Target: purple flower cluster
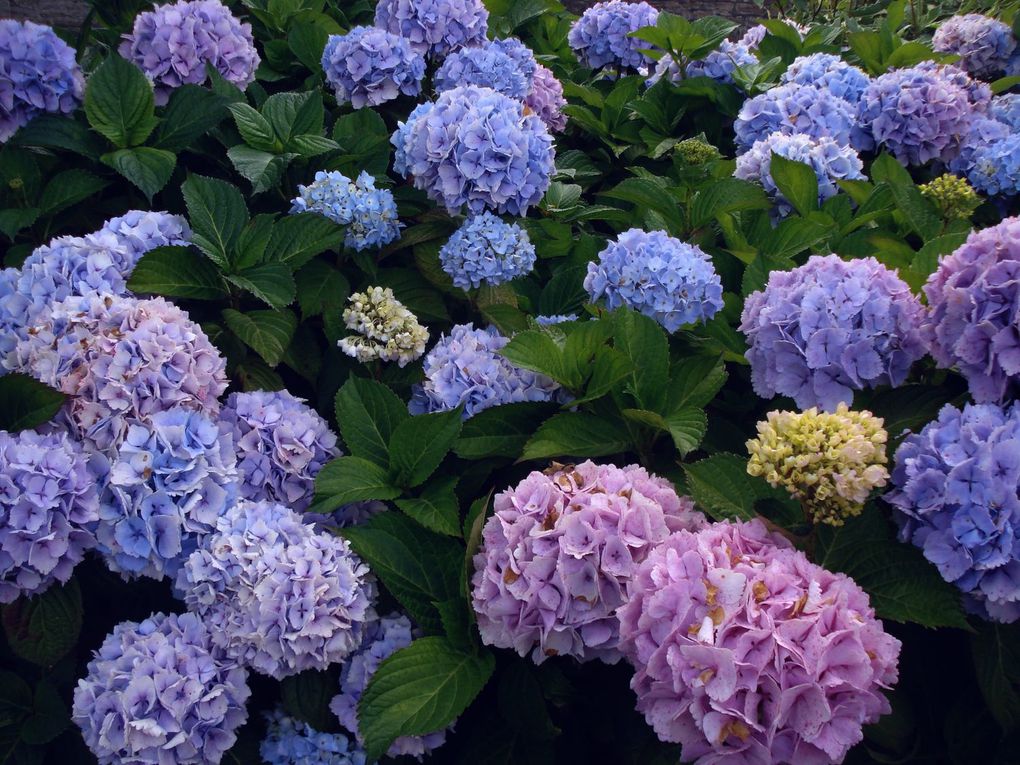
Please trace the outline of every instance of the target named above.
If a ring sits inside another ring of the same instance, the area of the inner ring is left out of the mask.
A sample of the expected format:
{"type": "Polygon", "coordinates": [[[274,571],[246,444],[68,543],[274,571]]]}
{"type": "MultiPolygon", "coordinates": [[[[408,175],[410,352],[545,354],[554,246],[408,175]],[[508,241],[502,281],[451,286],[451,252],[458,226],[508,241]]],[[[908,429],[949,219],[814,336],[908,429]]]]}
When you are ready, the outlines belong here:
{"type": "Polygon", "coordinates": [[[941,259],[938,269],[930,276],[924,289],[930,308],[923,330],[934,358],[941,367],[954,367],[967,379],[972,397],[979,402],[995,402],[1015,394],[1020,380],[1020,336],[1017,325],[1016,308],[1020,293],[1020,217],[1011,217],[992,227],[972,232],[964,244],[950,255],[941,259]]]}
{"type": "Polygon", "coordinates": [[[437,92],[443,92],[461,86],[475,86],[489,88],[512,98],[523,101],[531,91],[537,64],[531,51],[516,39],[490,41],[478,47],[466,48],[449,55],[437,71],[433,81],[437,92]]]}
{"type": "Polygon", "coordinates": [[[266,735],[260,746],[259,754],[267,765],[366,765],[366,754],[341,733],[325,733],[314,730],[309,724],[288,716],[278,709],[266,715],[267,725],[266,735]]]}
{"type": "Polygon", "coordinates": [[[558,383],[544,375],[517,367],[497,352],[510,341],[494,327],[475,329],[472,324],[454,326],[448,335],[444,334],[424,359],[425,381],[413,387],[409,410],[414,414],[451,410],[464,405],[464,420],[490,407],[516,402],[559,400],[563,393],[558,383]]]}
{"type": "Polygon", "coordinates": [[[833,95],[854,104],[858,103],[864,91],[872,80],[864,71],[843,61],[839,56],[826,53],[816,53],[806,56],[799,57],[792,62],[781,78],[781,83],[793,83],[813,86],[817,88],[827,90],[833,95]]]}
{"type": "Polygon", "coordinates": [[[993,98],[991,87],[986,83],[972,77],[960,67],[954,64],[943,64],[930,60],[926,60],[917,64],[914,68],[919,71],[930,73],[954,85],[967,93],[968,99],[976,114],[986,114],[993,98]]]}
{"type": "Polygon", "coordinates": [[[959,65],[973,77],[991,78],[1004,72],[1014,51],[1017,47],[1017,42],[1009,25],[985,15],[972,13],[952,17],[943,22],[935,32],[931,41],[934,51],[960,56],[959,65]]]}
{"type": "Polygon", "coordinates": [[[734,124],[737,146],[740,152],[747,151],[756,142],[776,132],[781,132],[788,135],[803,134],[816,139],[829,138],[842,145],[850,145],[856,122],[854,106],[846,100],[833,95],[827,90],[797,83],[787,83],[773,88],[744,102],[734,124]]]}
{"type": "Polygon", "coordinates": [[[256,671],[280,679],[310,669],[322,669],[349,656],[359,645],[366,625],[377,618],[372,603],[376,590],[368,568],[351,550],[346,541],[327,533],[318,533],[295,512],[278,504],[241,501],[219,518],[215,532],[183,563],[176,584],[189,608],[211,628],[213,642],[230,656],[256,671]]]}
{"type": "Polygon", "coordinates": [[[429,109],[418,108],[394,134],[392,141],[397,148],[396,168],[405,176],[412,176],[416,187],[426,191],[431,199],[445,206],[452,215],[465,206],[474,214],[488,208],[498,213],[524,215],[529,207],[538,203],[549,186],[554,167],[553,141],[539,116],[526,112],[522,103],[488,88],[463,86],[441,93],[429,109]]]}
{"type": "Polygon", "coordinates": [[[491,285],[503,284],[530,273],[534,267],[536,256],[535,250],[525,230],[518,225],[506,223],[487,211],[478,215],[468,218],[440,250],[439,257],[443,270],[452,278],[454,286],[464,290],[480,287],[483,283],[491,285]]]}
{"type": "Polygon", "coordinates": [[[584,285],[593,302],[604,295],[609,310],[625,305],[658,321],[671,334],[686,325],[709,320],[723,307],[721,282],[708,255],[695,245],[688,244],[659,231],[647,232],[635,228],[624,232],[600,252],[598,260],[589,263],[584,285]]]}
{"type": "Polygon", "coordinates": [[[630,36],[630,34],[644,27],[655,26],[659,11],[646,2],[625,2],[621,0],[607,0],[590,6],[572,26],[568,35],[568,42],[580,62],[591,69],[610,68],[622,72],[629,69],[639,71],[655,63],[642,50],[654,47],[649,43],[630,36]]]}
{"type": "Polygon", "coordinates": [[[482,0],[379,0],[376,8],[375,25],[407,39],[414,50],[423,55],[441,58],[458,49],[482,44],[486,38],[489,14],[482,0]]]}
{"type": "Polygon", "coordinates": [[[863,737],[861,726],[875,722],[891,708],[882,691],[897,683],[900,644],[876,619],[867,594],[848,577],[819,568],[777,534],[769,535],[760,520],[744,524],[718,523],[696,533],[679,531],[654,548],[637,568],[628,585],[629,601],[619,610],[621,646],[636,670],[630,685],[638,697],[637,707],[662,740],[681,743],[685,760],[704,765],[725,762],[758,763],[838,763],[863,737]]]}
{"type": "MultiPolygon", "coordinates": [[[[370,680],[383,661],[397,651],[410,645],[415,638],[419,636],[407,617],[397,612],[383,617],[367,628],[362,645],[343,665],[339,681],[340,691],[330,702],[330,708],[345,728],[354,734],[359,744],[363,744],[358,722],[358,704],[370,680]]],[[[401,736],[395,740],[385,754],[389,757],[413,756],[420,761],[427,754],[445,743],[447,730],[443,729],[421,736],[401,736]]]]}
{"type": "Polygon", "coordinates": [[[535,71],[532,90],[525,99],[525,105],[543,121],[550,132],[561,132],[567,127],[567,117],[561,109],[568,104],[563,94],[563,87],[552,71],[539,63],[535,71]]]}
{"type": "Polygon", "coordinates": [[[407,39],[375,27],[359,26],[344,35],[333,35],[329,37],[322,56],[322,65],[327,83],[331,86],[339,103],[351,103],[355,109],[379,105],[396,98],[401,94],[415,96],[419,95],[425,71],[425,59],[413,49],[407,39]]]}
{"type": "Polygon", "coordinates": [[[156,247],[169,246],[184,246],[190,243],[192,235],[188,222],[182,216],[163,212],[136,210],[131,210],[123,215],[107,220],[94,236],[102,238],[109,236],[116,238],[117,245],[128,252],[130,261],[136,263],[141,255],[156,247]]]}
{"type": "Polygon", "coordinates": [[[104,478],[105,467],[100,459],[89,460],[80,447],[61,433],[43,435],[30,431],[15,433],[0,431],[0,603],[9,603],[24,595],[33,596],[42,592],[56,582],[67,582],[76,566],[95,542],[91,527],[98,518],[99,503],[96,485],[104,478]]]}
{"type": "Polygon", "coordinates": [[[232,393],[221,411],[222,428],[231,434],[237,455],[238,469],[241,475],[240,496],[247,500],[276,502],[301,512],[311,503],[315,477],[326,462],[339,455],[337,440],[325,420],[302,400],[285,391],[273,392],[256,391],[232,393]]]}
{"type": "Polygon", "coordinates": [[[87,676],[79,681],[74,693],[72,718],[82,731],[85,742],[101,765],[116,765],[129,762],[174,765],[217,765],[236,740],[235,732],[248,719],[245,705],[250,694],[245,670],[226,658],[214,645],[210,631],[197,616],[156,613],[140,623],[122,622],[108,635],[87,668],[87,676]]]}
{"type": "Polygon", "coordinates": [[[299,196],[292,200],[291,214],[303,212],[316,212],[346,227],[345,245],[357,251],[373,248],[379,248],[399,239],[402,226],[393,193],[388,189],[376,189],[375,178],[363,170],[354,182],[338,171],[317,171],[312,184],[298,186],[299,196]]]}
{"type": "Polygon", "coordinates": [[[549,656],[568,655],[583,661],[598,658],[611,663],[620,659],[617,608],[627,601],[627,584],[655,545],[677,531],[698,529],[706,522],[688,497],[679,497],[670,482],[633,465],[622,468],[588,462],[575,466],[556,466],[545,472],[534,471],[517,486],[496,495],[493,514],[484,525],[481,548],[474,558],[472,601],[483,643],[528,654],[539,664],[549,656]]]}
{"type": "Polygon", "coordinates": [[[746,335],[750,347],[745,355],[751,364],[754,391],[765,399],[780,394],[793,398],[801,410],[816,406],[825,411],[834,411],[840,402],[851,405],[854,391],[883,384],[898,386],[904,382],[912,365],[927,351],[921,328],[926,312],[907,284],[873,257],[844,261],[835,255],[811,257],[806,264],[791,271],[772,271],[765,289],[747,297],[739,329],[746,335]]]}
{"type": "Polygon", "coordinates": [[[84,77],[75,59],[75,51],[55,34],[52,28],[27,21],[0,18],[0,145],[9,140],[17,130],[40,113],[71,113],[81,102],[84,89],[84,77]]]}

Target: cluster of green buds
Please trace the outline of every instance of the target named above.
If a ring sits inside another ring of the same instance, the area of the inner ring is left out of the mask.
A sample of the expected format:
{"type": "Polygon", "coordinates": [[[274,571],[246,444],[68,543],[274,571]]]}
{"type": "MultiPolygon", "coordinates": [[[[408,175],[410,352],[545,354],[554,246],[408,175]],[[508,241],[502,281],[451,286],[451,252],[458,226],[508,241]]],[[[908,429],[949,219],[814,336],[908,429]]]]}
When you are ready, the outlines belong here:
{"type": "Polygon", "coordinates": [[[933,203],[945,220],[964,220],[969,218],[981,203],[981,198],[967,180],[950,174],[944,174],[919,187],[923,196],[933,203]]]}
{"type": "Polygon", "coordinates": [[[720,158],[721,154],[716,147],[698,138],[691,138],[680,141],[674,148],[676,154],[686,165],[702,165],[720,158]]]}
{"type": "Polygon", "coordinates": [[[394,361],[401,367],[421,357],[424,353],[429,336],[428,330],[419,323],[417,317],[395,298],[392,288],[368,287],[364,293],[354,293],[349,299],[349,306],[342,312],[346,327],[358,334],[342,338],[337,344],[343,352],[362,362],[375,360],[394,361]]]}

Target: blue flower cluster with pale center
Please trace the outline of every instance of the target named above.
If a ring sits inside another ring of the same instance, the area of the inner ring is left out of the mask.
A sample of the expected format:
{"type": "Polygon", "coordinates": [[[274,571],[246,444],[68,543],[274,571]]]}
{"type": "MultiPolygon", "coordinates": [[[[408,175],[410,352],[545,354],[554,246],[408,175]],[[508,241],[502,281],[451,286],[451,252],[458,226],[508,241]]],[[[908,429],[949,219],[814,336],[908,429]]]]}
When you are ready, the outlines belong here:
{"type": "Polygon", "coordinates": [[[507,223],[487,211],[467,219],[440,250],[439,257],[443,269],[452,279],[455,286],[465,290],[480,287],[483,283],[496,286],[513,280],[532,272],[537,255],[525,229],[514,223],[507,223]]]}
{"type": "Polygon", "coordinates": [[[392,192],[388,189],[376,189],[374,177],[363,170],[354,182],[338,171],[318,171],[312,184],[298,186],[299,196],[292,201],[291,214],[303,212],[315,212],[347,227],[345,245],[357,251],[382,247],[398,239],[402,226],[392,192]]]}
{"type": "Polygon", "coordinates": [[[280,708],[266,715],[267,725],[266,735],[260,746],[259,754],[267,765],[366,765],[366,753],[342,733],[326,733],[317,731],[307,723],[286,715],[280,708]]]}

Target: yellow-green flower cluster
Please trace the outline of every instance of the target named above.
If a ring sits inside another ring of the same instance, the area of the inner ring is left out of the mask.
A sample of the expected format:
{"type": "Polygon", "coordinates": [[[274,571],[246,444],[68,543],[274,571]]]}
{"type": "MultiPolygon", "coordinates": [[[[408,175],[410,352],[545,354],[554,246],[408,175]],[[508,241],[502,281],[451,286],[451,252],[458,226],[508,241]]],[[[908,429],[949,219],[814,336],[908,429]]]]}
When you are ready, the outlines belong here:
{"type": "Polygon", "coordinates": [[[950,174],[944,174],[919,187],[922,195],[934,204],[944,219],[949,220],[968,219],[981,202],[981,198],[967,180],[950,174]]]}
{"type": "Polygon", "coordinates": [[[774,487],[783,487],[801,503],[814,522],[840,526],[847,518],[859,515],[871,490],[885,485],[889,477],[885,447],[887,439],[882,420],[868,412],[851,411],[842,402],[833,413],[820,412],[814,407],[803,412],[775,411],[769,413],[766,420],[757,424],[758,437],[747,442],[750,458],[747,469],[751,475],[761,476],[774,487]]]}
{"type": "Polygon", "coordinates": [[[720,158],[721,154],[716,147],[698,138],[691,138],[678,142],[675,147],[675,152],[685,164],[692,165],[701,165],[720,158]]]}

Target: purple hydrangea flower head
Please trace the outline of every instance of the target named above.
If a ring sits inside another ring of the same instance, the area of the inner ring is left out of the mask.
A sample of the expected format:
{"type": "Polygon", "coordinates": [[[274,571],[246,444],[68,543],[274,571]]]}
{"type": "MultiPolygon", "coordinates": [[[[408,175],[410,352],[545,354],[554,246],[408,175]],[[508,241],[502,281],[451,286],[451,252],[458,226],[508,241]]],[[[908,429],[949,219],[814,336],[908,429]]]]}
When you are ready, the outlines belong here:
{"type": "Polygon", "coordinates": [[[492,515],[483,528],[481,548],[474,558],[472,601],[483,643],[517,651],[522,657],[530,652],[536,664],[554,655],[568,655],[583,661],[598,658],[613,664],[620,658],[617,608],[627,601],[627,583],[652,548],[675,531],[699,529],[706,521],[689,498],[678,496],[671,483],[636,465],[622,467],[588,461],[576,466],[555,465],[546,472],[534,471],[519,484],[497,495],[492,515]]]}
{"type": "Polygon", "coordinates": [[[559,400],[563,393],[558,383],[544,375],[514,366],[510,361],[498,353],[509,341],[494,327],[475,329],[472,324],[454,325],[448,335],[443,334],[424,360],[425,381],[414,386],[409,408],[412,414],[451,410],[464,405],[464,420],[490,407],[516,402],[559,400]]]}
{"type": "Polygon", "coordinates": [[[777,132],[757,142],[746,152],[738,156],[734,177],[760,183],[772,199],[776,200],[778,216],[783,217],[793,211],[793,207],[779,190],[771,175],[771,162],[773,153],[788,159],[809,165],[815,173],[818,183],[818,199],[820,203],[836,195],[840,190],[837,183],[842,180],[864,179],[863,164],[853,147],[841,145],[829,138],[813,139],[805,135],[787,135],[777,132]]]}
{"type": "Polygon", "coordinates": [[[943,22],[935,32],[932,39],[933,49],[938,52],[960,56],[959,66],[974,77],[990,78],[1004,72],[1010,58],[1017,46],[1017,42],[1009,25],[991,17],[975,13],[952,16],[943,22]]]}
{"type": "Polygon", "coordinates": [[[532,272],[537,255],[525,229],[516,224],[506,223],[491,213],[486,211],[478,215],[468,218],[440,250],[439,257],[443,269],[452,279],[455,286],[465,290],[480,287],[483,283],[496,286],[513,280],[532,272]]]}
{"type": "Polygon", "coordinates": [[[84,90],[84,76],[75,59],[75,51],[55,34],[52,28],[29,21],[18,21],[11,19],[0,19],[0,145],[9,140],[17,130],[40,113],[70,113],[81,103],[84,90]]]}
{"type": "Polygon", "coordinates": [[[397,165],[413,178],[415,187],[426,191],[431,199],[443,205],[452,215],[466,205],[470,212],[479,213],[488,208],[496,212],[524,216],[529,207],[538,203],[549,186],[554,166],[553,142],[543,121],[536,115],[527,111],[522,103],[489,88],[470,86],[461,86],[441,93],[430,109],[414,112],[406,125],[395,133],[393,141],[398,148],[397,165]]]}
{"type": "Polygon", "coordinates": [[[379,0],[376,6],[375,25],[407,39],[414,50],[425,56],[442,58],[452,51],[465,47],[477,46],[485,42],[488,29],[487,25],[489,14],[482,0],[379,0]]]}
{"type": "Polygon", "coordinates": [[[416,106],[405,121],[399,122],[397,129],[391,137],[390,142],[394,147],[394,154],[393,171],[406,179],[409,171],[409,162],[408,151],[413,148],[411,142],[415,127],[419,120],[429,113],[435,105],[431,102],[427,101],[416,106]]]}
{"type": "Polygon", "coordinates": [[[540,315],[535,317],[535,322],[541,326],[552,326],[558,324],[571,322],[575,321],[579,318],[577,314],[560,314],[558,315],[540,315]]]}
{"type": "Polygon", "coordinates": [[[156,103],[161,106],[167,102],[172,91],[184,84],[203,84],[207,77],[206,66],[211,65],[226,79],[243,90],[254,81],[260,58],[255,48],[250,24],[241,22],[218,0],[180,0],[175,3],[160,5],[137,16],[131,33],[126,35],[119,49],[120,55],[138,66],[154,84],[156,103]]]}
{"type": "Polygon", "coordinates": [[[636,670],[630,685],[637,695],[637,707],[662,740],[681,743],[685,760],[704,765],[721,762],[811,764],[841,763],[848,750],[863,739],[862,728],[891,710],[883,691],[897,683],[900,641],[886,632],[871,607],[867,594],[850,578],[816,566],[778,534],[770,535],[759,520],[744,524],[716,523],[698,532],[678,531],[652,550],[629,581],[627,602],[619,611],[622,648],[636,670]]]}
{"type": "Polygon", "coordinates": [[[567,123],[567,117],[561,109],[568,104],[563,94],[563,87],[552,71],[538,63],[535,72],[532,89],[525,100],[525,106],[533,112],[545,123],[548,130],[555,133],[565,130],[567,123]]]}
{"type": "Polygon", "coordinates": [[[781,78],[781,82],[808,85],[827,90],[833,95],[854,104],[858,103],[864,91],[872,80],[864,71],[843,61],[839,56],[826,53],[816,53],[799,57],[792,62],[781,78]]]}
{"type": "Polygon", "coordinates": [[[231,657],[261,673],[279,679],[310,669],[321,670],[348,657],[359,645],[366,625],[377,618],[372,604],[376,588],[368,568],[351,550],[347,541],[327,533],[318,533],[295,512],[276,503],[241,501],[219,518],[215,532],[185,562],[178,575],[177,586],[189,608],[211,628],[214,643],[231,657]]]}
{"type": "Polygon", "coordinates": [[[433,81],[437,92],[443,92],[461,86],[471,85],[489,88],[512,98],[523,101],[532,90],[537,63],[531,51],[516,39],[489,41],[478,47],[465,48],[449,55],[437,71],[433,81]]]}
{"type": "Polygon", "coordinates": [[[282,710],[278,709],[266,714],[267,732],[260,746],[261,759],[269,765],[366,765],[366,753],[343,733],[323,733],[315,730],[309,724],[288,716],[282,710]]]}
{"type": "MultiPolygon", "coordinates": [[[[768,33],[768,29],[762,24],[758,24],[749,28],[738,41],[738,44],[745,45],[755,51],[768,33]]],[[[811,30],[809,26],[800,24],[790,19],[776,19],[793,28],[803,40],[811,30]]]]}
{"type": "Polygon", "coordinates": [[[86,744],[101,765],[117,765],[128,762],[176,765],[216,765],[237,739],[235,732],[247,720],[246,703],[250,694],[245,670],[223,656],[212,640],[211,632],[197,615],[156,613],[140,623],[123,622],[114,627],[88,665],[86,677],[80,679],[74,692],[72,718],[81,730],[86,744]]]}
{"type": "Polygon", "coordinates": [[[897,386],[904,382],[912,365],[928,350],[920,328],[926,312],[907,284],[873,257],[844,261],[835,255],[811,257],[804,265],[789,271],[772,271],[765,289],[747,297],[740,326],[750,346],[745,355],[751,364],[753,390],[765,399],[780,394],[793,398],[800,409],[815,407],[832,413],[841,402],[851,405],[854,391],[883,384],[897,386]]]}
{"type": "Polygon", "coordinates": [[[99,551],[104,557],[109,568],[126,579],[142,576],[158,579],[175,577],[183,561],[196,550],[203,538],[215,529],[219,517],[236,501],[238,494],[236,461],[233,439],[205,414],[184,407],[155,413],[147,422],[131,424],[123,440],[110,450],[110,474],[101,497],[99,520],[96,530],[99,551]]]}
{"type": "MultiPolygon", "coordinates": [[[[420,632],[412,627],[410,620],[402,614],[393,613],[381,618],[367,629],[362,645],[344,664],[340,676],[340,692],[330,701],[330,708],[345,728],[353,732],[359,744],[363,744],[363,738],[359,729],[357,707],[363,693],[382,661],[397,651],[410,645],[415,638],[420,637],[420,632]]],[[[395,740],[386,753],[389,757],[413,756],[420,761],[427,754],[445,743],[447,728],[421,736],[401,736],[395,740]]]]}
{"type": "Polygon", "coordinates": [[[425,61],[422,55],[414,50],[407,39],[377,27],[360,26],[343,35],[333,35],[329,37],[322,56],[322,65],[327,82],[332,88],[339,103],[351,103],[355,109],[379,105],[394,99],[400,95],[415,96],[419,95],[425,71],[425,61]]]}
{"type": "Polygon", "coordinates": [[[9,603],[24,595],[31,596],[41,593],[56,582],[65,583],[70,579],[73,569],[96,542],[91,529],[98,516],[99,505],[97,486],[105,477],[106,465],[100,458],[89,458],[78,445],[62,433],[41,434],[28,430],[18,433],[0,432],[0,603],[9,603]]]}
{"type": "MultiPolygon", "coordinates": [[[[733,84],[733,73],[737,68],[757,63],[758,59],[747,46],[724,40],[717,50],[711,52],[702,59],[693,61],[688,64],[685,73],[687,78],[705,76],[724,84],[733,84]]],[[[648,81],[649,86],[665,76],[671,82],[677,83],[682,79],[679,65],[668,53],[657,62],[654,73],[648,81]]]]}
{"type": "Polygon", "coordinates": [[[293,200],[290,213],[315,212],[347,227],[345,241],[346,246],[359,251],[372,248],[379,248],[399,239],[401,227],[396,202],[390,189],[376,189],[374,177],[362,170],[355,182],[338,171],[318,171],[312,184],[298,186],[299,196],[293,200]]]}
{"type": "Polygon", "coordinates": [[[961,410],[946,404],[936,420],[906,438],[896,452],[892,481],[894,488],[883,498],[896,508],[901,541],[913,542],[938,569],[943,578],[965,592],[968,610],[995,621],[1012,622],[1020,619],[1020,403],[1004,408],[991,404],[967,405],[961,410]]]}
{"type": "Polygon", "coordinates": [[[170,213],[138,210],[131,210],[123,215],[107,220],[96,234],[114,236],[119,245],[127,250],[135,260],[142,254],[157,247],[168,246],[185,246],[191,243],[192,232],[185,218],[170,213]]]}
{"type": "Polygon", "coordinates": [[[1020,132],[1020,93],[1004,93],[993,97],[989,109],[989,116],[994,119],[1007,125],[1015,132],[1020,132]]]}
{"type": "Polygon", "coordinates": [[[655,26],[659,11],[646,2],[625,2],[621,0],[607,0],[590,6],[572,26],[568,35],[568,43],[582,64],[592,69],[609,68],[620,71],[644,69],[655,62],[642,51],[652,47],[650,43],[629,36],[643,27],[655,26]]]}
{"type": "Polygon", "coordinates": [[[988,84],[972,77],[956,64],[943,64],[930,60],[926,60],[915,65],[915,69],[933,74],[965,91],[975,113],[986,114],[990,106],[993,96],[991,88],[988,84]]]}
{"type": "Polygon", "coordinates": [[[589,263],[584,285],[593,302],[604,296],[610,310],[624,305],[656,320],[671,334],[683,326],[709,320],[723,307],[721,282],[708,255],[695,245],[688,244],[659,231],[647,232],[634,228],[621,234],[601,251],[598,260],[589,263]]]}
{"type": "Polygon", "coordinates": [[[325,463],[340,454],[336,438],[323,418],[302,400],[285,391],[272,392],[256,391],[231,394],[221,412],[222,427],[231,434],[237,454],[238,466],[241,476],[240,495],[247,500],[279,502],[300,512],[310,505],[314,489],[314,479],[325,463]]]}
{"type": "Polygon", "coordinates": [[[1020,296],[1020,217],[1006,218],[996,226],[972,232],[963,245],[940,261],[938,269],[929,278],[924,288],[930,309],[922,330],[931,346],[931,354],[941,367],[954,367],[967,379],[972,397],[979,403],[996,402],[1015,395],[1020,381],[1020,324],[1017,319],[1016,306],[1020,296]]]}
{"type": "Polygon", "coordinates": [[[734,124],[737,146],[740,152],[746,151],[756,142],[776,132],[781,132],[788,135],[803,134],[815,138],[830,138],[842,145],[850,145],[855,126],[854,106],[847,101],[833,95],[829,91],[797,83],[787,83],[773,88],[744,102],[734,124]]]}

